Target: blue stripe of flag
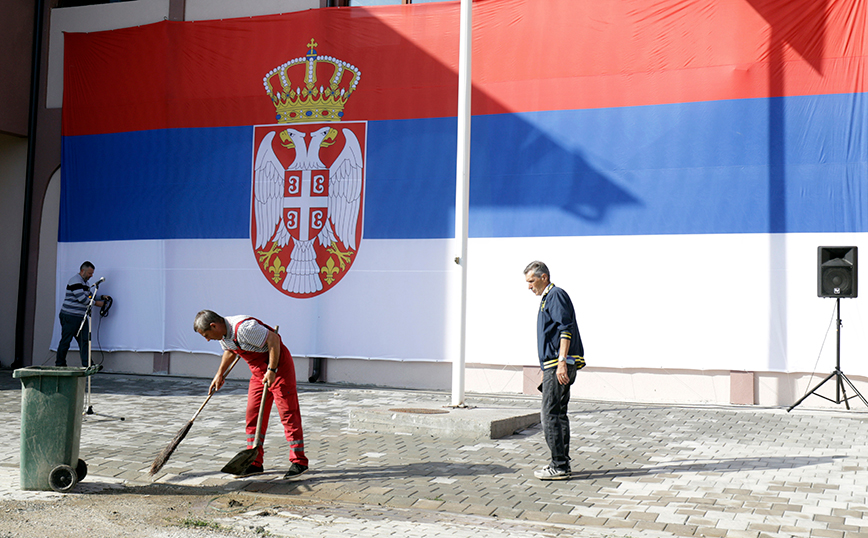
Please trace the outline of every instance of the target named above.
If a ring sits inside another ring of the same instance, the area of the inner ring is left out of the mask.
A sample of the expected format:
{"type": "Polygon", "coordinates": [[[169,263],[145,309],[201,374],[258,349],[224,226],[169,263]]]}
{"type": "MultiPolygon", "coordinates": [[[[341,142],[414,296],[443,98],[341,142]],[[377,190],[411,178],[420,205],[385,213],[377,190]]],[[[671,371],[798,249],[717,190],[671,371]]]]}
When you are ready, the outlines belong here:
{"type": "MultiPolygon", "coordinates": [[[[472,128],[471,198],[470,233],[474,237],[812,232],[868,232],[868,122],[864,93],[767,99],[753,99],[605,109],[474,116],[472,128]]],[[[249,236],[252,153],[252,127],[161,130],[64,138],[60,241],[202,238],[245,238],[249,236]]],[[[364,221],[364,237],[375,239],[447,238],[453,236],[456,139],[456,118],[370,122],[368,127],[364,221]]]]}

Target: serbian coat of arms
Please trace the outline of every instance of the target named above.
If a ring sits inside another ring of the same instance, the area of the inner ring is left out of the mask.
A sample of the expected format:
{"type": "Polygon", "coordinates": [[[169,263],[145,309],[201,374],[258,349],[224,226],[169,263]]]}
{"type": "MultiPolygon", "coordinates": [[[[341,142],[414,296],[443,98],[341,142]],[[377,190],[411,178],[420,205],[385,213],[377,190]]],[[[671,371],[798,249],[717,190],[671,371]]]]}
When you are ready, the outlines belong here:
{"type": "Polygon", "coordinates": [[[277,111],[277,124],[254,126],[251,232],[252,245],[259,267],[275,288],[292,297],[307,298],[321,294],[335,286],[349,270],[356,256],[362,236],[366,122],[341,122],[344,106],[359,82],[360,72],[356,67],[331,57],[318,55],[315,42],[310,40],[307,56],[289,61],[269,72],[264,79],[265,88],[277,111]],[[328,82],[317,83],[320,76],[328,82]]]}

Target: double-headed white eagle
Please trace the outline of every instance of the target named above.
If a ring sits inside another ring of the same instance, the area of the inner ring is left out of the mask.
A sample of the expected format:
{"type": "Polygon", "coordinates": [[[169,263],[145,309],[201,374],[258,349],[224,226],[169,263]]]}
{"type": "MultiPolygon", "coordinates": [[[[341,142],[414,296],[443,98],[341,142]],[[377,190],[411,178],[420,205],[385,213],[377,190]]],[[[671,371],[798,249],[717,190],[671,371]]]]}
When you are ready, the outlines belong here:
{"type": "Polygon", "coordinates": [[[275,131],[268,133],[260,143],[255,160],[255,179],[256,248],[264,248],[271,240],[280,247],[294,241],[282,288],[289,292],[304,294],[315,293],[323,288],[313,242],[318,240],[323,247],[330,247],[339,240],[346,249],[356,250],[356,232],[361,200],[363,167],[361,147],[353,131],[344,127],[345,146],[328,170],[328,217],[315,237],[307,238],[307,232],[300,233],[298,240],[290,234],[284,215],[285,171],[303,171],[322,170],[326,168],[319,156],[320,148],[332,144],[338,132],[332,127],[324,127],[310,133],[310,144],[306,144],[305,133],[288,127],[280,135],[285,142],[284,146],[295,149],[295,160],[285,169],[272,148],[275,131]]]}

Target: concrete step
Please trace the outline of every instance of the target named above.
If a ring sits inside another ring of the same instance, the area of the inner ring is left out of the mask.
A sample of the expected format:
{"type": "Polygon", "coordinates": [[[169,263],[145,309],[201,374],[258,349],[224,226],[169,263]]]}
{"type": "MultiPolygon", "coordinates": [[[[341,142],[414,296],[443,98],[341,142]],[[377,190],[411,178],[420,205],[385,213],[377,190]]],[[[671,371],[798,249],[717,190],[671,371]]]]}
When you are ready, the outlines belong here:
{"type": "Polygon", "coordinates": [[[440,407],[388,408],[359,408],[350,410],[349,427],[362,431],[388,433],[440,435],[473,440],[482,439],[499,439],[540,423],[540,409],[505,407],[480,407],[454,408],[445,406],[440,407]]]}

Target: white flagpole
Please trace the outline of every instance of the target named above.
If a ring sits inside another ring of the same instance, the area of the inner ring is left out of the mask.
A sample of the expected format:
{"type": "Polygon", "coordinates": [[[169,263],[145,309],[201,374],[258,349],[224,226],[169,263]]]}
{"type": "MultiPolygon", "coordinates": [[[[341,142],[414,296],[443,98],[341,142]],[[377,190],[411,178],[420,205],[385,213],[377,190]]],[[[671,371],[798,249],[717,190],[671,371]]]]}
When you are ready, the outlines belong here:
{"type": "Polygon", "coordinates": [[[452,390],[452,407],[464,407],[465,371],[467,267],[469,194],[471,114],[471,98],[472,6],[472,0],[460,0],[460,22],[458,98],[457,122],[458,126],[455,217],[455,239],[461,250],[455,261],[460,265],[460,295],[458,323],[458,349],[453,361],[452,390]]]}

